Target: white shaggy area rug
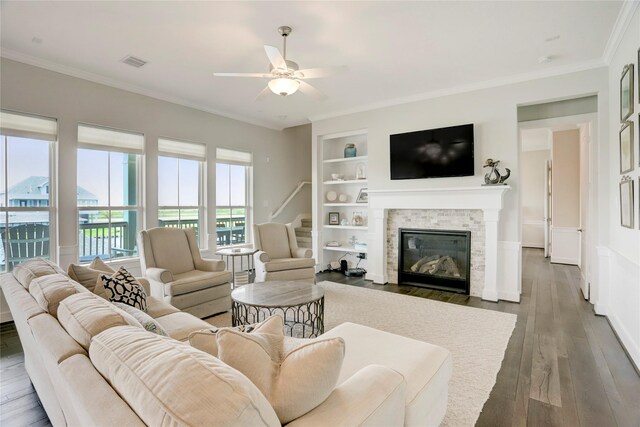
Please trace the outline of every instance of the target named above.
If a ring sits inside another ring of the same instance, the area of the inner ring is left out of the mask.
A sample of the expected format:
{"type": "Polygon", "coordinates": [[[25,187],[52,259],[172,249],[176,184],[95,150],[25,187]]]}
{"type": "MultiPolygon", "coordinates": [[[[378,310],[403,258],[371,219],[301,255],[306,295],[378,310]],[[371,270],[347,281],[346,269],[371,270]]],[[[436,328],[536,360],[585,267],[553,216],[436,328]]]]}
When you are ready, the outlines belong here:
{"type": "MultiPolygon", "coordinates": [[[[345,322],[357,323],[444,347],[453,354],[453,374],[450,382],[448,406],[443,426],[457,427],[474,426],[496,380],[508,342],[516,323],[516,316],[512,314],[469,307],[387,292],[322,281],[319,285],[325,289],[325,331],[345,322]]],[[[217,327],[231,326],[231,317],[229,312],[206,320],[217,327]]]]}

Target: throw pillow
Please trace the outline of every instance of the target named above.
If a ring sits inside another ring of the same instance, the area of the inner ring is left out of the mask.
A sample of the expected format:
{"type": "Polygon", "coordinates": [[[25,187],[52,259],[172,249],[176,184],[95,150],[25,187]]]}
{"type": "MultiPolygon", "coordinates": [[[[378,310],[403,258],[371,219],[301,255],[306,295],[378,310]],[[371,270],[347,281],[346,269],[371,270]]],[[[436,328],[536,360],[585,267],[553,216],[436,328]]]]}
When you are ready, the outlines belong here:
{"type": "Polygon", "coordinates": [[[37,259],[33,259],[20,264],[13,269],[13,275],[27,290],[32,280],[38,277],[53,274],[64,274],[64,271],[56,264],[48,260],[39,258],[37,259]]]}
{"type": "Polygon", "coordinates": [[[113,302],[112,304],[133,317],[148,331],[162,336],[168,336],[166,330],[154,319],[146,313],[136,308],[126,304],[118,302],[113,302]]]}
{"type": "MultiPolygon", "coordinates": [[[[71,278],[84,286],[91,291],[94,292],[101,275],[105,273],[113,274],[114,270],[103,262],[100,258],[96,257],[89,265],[83,265],[71,264],[68,266],[67,273],[71,278]]],[[[99,287],[103,289],[96,289],[103,294],[104,290],[102,286],[101,286],[99,287]]]]}
{"type": "Polygon", "coordinates": [[[101,274],[101,280],[107,299],[112,302],[120,302],[139,309],[146,312],[147,308],[147,296],[143,287],[124,267],[120,267],[113,275],[109,276],[105,274],[101,274]]]}
{"type": "Polygon", "coordinates": [[[189,336],[189,343],[192,347],[205,352],[215,357],[218,357],[217,334],[220,330],[227,329],[232,329],[241,332],[259,332],[268,334],[283,335],[284,324],[281,316],[273,315],[262,322],[248,325],[243,325],[227,328],[218,328],[214,326],[204,329],[192,332],[189,336]]]}
{"type": "Polygon", "coordinates": [[[230,366],[238,370],[251,380],[265,396],[274,409],[280,421],[284,425],[312,410],[326,400],[336,386],[345,353],[345,344],[342,338],[329,338],[301,339],[257,332],[251,333],[238,332],[231,329],[223,329],[217,332],[218,358],[230,366]]]}

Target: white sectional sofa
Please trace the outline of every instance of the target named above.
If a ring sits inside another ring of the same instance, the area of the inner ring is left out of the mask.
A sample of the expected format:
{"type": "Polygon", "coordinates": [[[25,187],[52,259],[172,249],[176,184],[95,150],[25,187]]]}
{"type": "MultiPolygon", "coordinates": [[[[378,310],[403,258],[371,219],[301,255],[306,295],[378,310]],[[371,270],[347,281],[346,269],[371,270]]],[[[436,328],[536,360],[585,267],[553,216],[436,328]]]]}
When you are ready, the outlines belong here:
{"type": "MultiPolygon", "coordinates": [[[[30,282],[40,275],[63,274],[57,265],[41,261],[15,275],[8,273],[0,276],[0,284],[10,308],[24,349],[26,369],[53,425],[127,426],[168,424],[181,425],[280,425],[265,398],[247,378],[215,357],[188,346],[188,337],[191,332],[211,327],[208,323],[177,309],[150,295],[148,313],[165,328],[170,338],[161,337],[141,328],[116,324],[94,336],[89,343],[74,339],[51,312],[53,301],[45,294],[34,295],[29,289],[30,282]],[[145,393],[138,392],[143,382],[145,393]],[[209,367],[196,375],[203,366],[209,367]]],[[[345,356],[337,386],[322,404],[287,425],[294,426],[436,426],[443,420],[447,402],[447,389],[452,366],[450,353],[445,349],[359,325],[346,323],[326,333],[322,337],[342,337],[345,342],[345,356]]],[[[62,299],[61,306],[68,312],[69,301],[81,299],[75,294],[62,299]]]]}

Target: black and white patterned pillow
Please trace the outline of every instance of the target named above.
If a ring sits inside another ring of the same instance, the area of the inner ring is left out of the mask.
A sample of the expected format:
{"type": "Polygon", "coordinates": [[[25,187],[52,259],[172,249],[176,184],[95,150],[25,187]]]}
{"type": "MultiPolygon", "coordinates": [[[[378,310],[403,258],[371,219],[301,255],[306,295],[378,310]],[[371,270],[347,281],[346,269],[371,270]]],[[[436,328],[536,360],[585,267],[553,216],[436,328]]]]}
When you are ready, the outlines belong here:
{"type": "Polygon", "coordinates": [[[124,267],[120,267],[113,275],[109,276],[105,274],[101,275],[102,283],[104,287],[106,296],[109,301],[123,303],[136,308],[144,312],[147,312],[147,296],[143,287],[124,267]]]}

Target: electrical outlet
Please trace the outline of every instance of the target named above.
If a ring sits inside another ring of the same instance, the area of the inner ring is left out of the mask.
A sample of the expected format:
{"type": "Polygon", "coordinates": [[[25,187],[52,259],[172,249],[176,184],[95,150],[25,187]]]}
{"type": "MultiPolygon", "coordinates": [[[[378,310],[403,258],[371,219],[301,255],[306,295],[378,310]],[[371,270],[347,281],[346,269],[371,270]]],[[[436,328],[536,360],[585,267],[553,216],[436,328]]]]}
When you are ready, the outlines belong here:
{"type": "Polygon", "coordinates": [[[366,259],[366,253],[358,253],[357,256],[358,259],[366,259]]]}

